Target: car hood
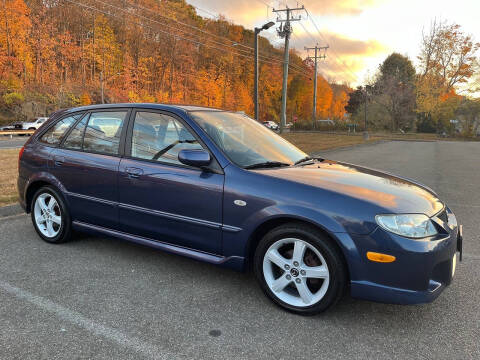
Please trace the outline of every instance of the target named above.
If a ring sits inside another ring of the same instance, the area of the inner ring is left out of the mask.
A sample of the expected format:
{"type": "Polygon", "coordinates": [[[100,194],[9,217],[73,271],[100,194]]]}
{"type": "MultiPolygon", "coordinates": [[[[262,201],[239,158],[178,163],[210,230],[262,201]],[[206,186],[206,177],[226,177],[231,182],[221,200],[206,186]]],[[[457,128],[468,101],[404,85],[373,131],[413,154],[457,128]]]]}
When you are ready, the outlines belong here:
{"type": "Polygon", "coordinates": [[[310,165],[296,166],[260,170],[262,174],[315,187],[327,191],[358,199],[381,207],[384,213],[422,213],[431,216],[442,210],[444,205],[430,188],[417,182],[372,169],[330,160],[323,160],[310,165]]]}

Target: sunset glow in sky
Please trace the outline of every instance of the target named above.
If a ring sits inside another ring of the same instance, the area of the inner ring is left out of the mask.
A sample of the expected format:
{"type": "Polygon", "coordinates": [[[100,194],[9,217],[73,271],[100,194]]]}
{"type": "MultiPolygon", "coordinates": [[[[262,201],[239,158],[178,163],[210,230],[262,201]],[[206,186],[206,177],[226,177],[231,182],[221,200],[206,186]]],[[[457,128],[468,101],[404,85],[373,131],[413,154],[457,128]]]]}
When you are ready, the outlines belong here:
{"type": "MultiPolygon", "coordinates": [[[[430,24],[435,18],[460,24],[465,32],[473,35],[476,40],[480,42],[480,0],[347,0],[305,0],[299,5],[304,4],[313,18],[313,22],[302,12],[302,21],[294,23],[294,34],[291,42],[292,46],[305,55],[304,46],[312,47],[317,43],[322,46],[328,44],[330,48],[327,53],[327,59],[320,65],[320,71],[325,77],[338,82],[347,82],[353,85],[363,83],[366,78],[373,75],[387,55],[394,51],[408,56],[415,63],[418,54],[423,29],[428,30],[430,24]],[[313,23],[317,24],[320,34],[313,23]]],[[[272,8],[284,8],[286,2],[275,0],[186,0],[199,8],[198,14],[207,17],[220,13],[233,22],[251,28],[276,19],[276,15],[272,12],[272,8]]],[[[273,26],[268,32],[262,32],[277,46],[283,46],[283,40],[279,39],[273,26]]],[[[289,7],[296,7],[297,1],[287,1],[289,7]]]]}

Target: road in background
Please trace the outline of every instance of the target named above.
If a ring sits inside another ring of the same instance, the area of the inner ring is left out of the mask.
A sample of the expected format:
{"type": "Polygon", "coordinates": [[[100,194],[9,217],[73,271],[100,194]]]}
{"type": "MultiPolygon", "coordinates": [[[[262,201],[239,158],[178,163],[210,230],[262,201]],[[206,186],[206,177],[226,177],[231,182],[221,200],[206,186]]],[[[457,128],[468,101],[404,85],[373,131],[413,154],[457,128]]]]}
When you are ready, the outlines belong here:
{"type": "Polygon", "coordinates": [[[0,149],[21,148],[24,144],[29,138],[28,136],[24,136],[18,137],[20,136],[15,136],[12,138],[6,136],[2,136],[1,138],[0,136],[0,149]]]}
{"type": "Polygon", "coordinates": [[[480,176],[480,143],[444,142],[387,142],[324,153],[326,157],[385,170],[418,180],[434,188],[456,213],[459,220],[465,226],[464,261],[458,265],[454,281],[434,303],[417,306],[386,305],[346,298],[325,314],[314,317],[303,317],[285,312],[266,299],[250,274],[239,273],[113,239],[83,236],[64,245],[50,245],[40,240],[33,230],[29,217],[22,215],[0,220],[0,358],[43,359],[85,358],[98,359],[180,358],[239,359],[378,359],[480,359],[480,265],[480,193],[478,183],[480,176]]]}

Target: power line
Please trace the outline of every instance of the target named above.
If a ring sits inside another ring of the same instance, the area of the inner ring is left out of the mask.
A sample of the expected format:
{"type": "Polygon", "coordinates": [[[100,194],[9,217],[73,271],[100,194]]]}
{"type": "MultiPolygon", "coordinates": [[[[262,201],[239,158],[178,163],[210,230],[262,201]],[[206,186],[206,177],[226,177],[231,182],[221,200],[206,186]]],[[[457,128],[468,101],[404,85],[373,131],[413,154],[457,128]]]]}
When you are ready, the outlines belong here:
{"type": "MultiPolygon", "coordinates": [[[[242,44],[222,36],[218,35],[212,33],[195,26],[178,20],[172,18],[161,14],[157,11],[153,9],[147,8],[137,4],[131,4],[133,7],[147,11],[152,13],[161,17],[177,23],[183,26],[185,26],[193,29],[213,37],[226,40],[230,42],[236,46],[239,46],[244,47],[250,50],[253,50],[253,47],[242,44]]],[[[101,0],[97,0],[95,1],[99,1],[101,0]]]]}
{"type": "MultiPolygon", "coordinates": [[[[253,48],[243,44],[241,44],[227,38],[217,35],[211,33],[199,28],[192,25],[181,22],[166,16],[160,14],[156,11],[143,7],[139,5],[133,5],[133,7],[148,11],[173,21],[181,25],[186,26],[199,31],[206,34],[232,42],[233,45],[225,44],[217,41],[211,40],[210,41],[217,45],[230,47],[245,54],[251,55],[249,49],[253,51],[253,48]],[[237,46],[243,46],[249,50],[245,50],[234,47],[237,46]]],[[[142,15],[136,15],[142,18],[147,20],[172,29],[172,26],[144,16],[142,15]]],[[[105,2],[101,0],[93,0],[95,1],[127,13],[131,15],[127,10],[122,8],[105,2]]],[[[274,61],[280,64],[282,63],[281,59],[267,56],[260,54],[258,58],[262,58],[265,60],[269,60],[274,61]]],[[[298,67],[299,66],[291,65],[299,71],[303,72],[306,70],[298,67]]],[[[185,33],[192,36],[199,36],[196,34],[194,34],[181,30],[185,33]]],[[[176,28],[173,29],[177,30],[176,28]]]]}
{"type": "MultiPolygon", "coordinates": [[[[155,28],[151,26],[138,22],[134,23],[140,26],[152,30],[158,34],[161,33],[180,39],[191,42],[198,45],[202,45],[222,52],[223,54],[227,49],[218,47],[199,41],[195,39],[188,38],[184,36],[167,31],[155,28]]],[[[116,18],[123,19],[123,17],[114,14],[109,11],[102,10],[95,7],[71,0],[64,0],[66,1],[77,6],[78,6],[116,18]]],[[[229,50],[232,54],[238,56],[246,58],[253,60],[253,56],[249,54],[240,53],[229,50]]],[[[292,71],[309,78],[310,75],[302,71],[298,70],[294,70],[292,71]]],[[[259,61],[273,65],[278,65],[279,62],[276,63],[269,61],[260,58],[259,61]]],[[[156,22],[154,20],[141,16],[140,17],[156,22]]],[[[226,44],[222,44],[220,45],[226,46],[226,44]]],[[[138,18],[140,16],[134,15],[138,18]]],[[[118,8],[122,10],[124,9],[118,8]]]]}
{"type": "MultiPolygon", "coordinates": [[[[356,82],[357,81],[357,77],[353,72],[340,58],[336,51],[332,47],[332,52],[333,52],[336,59],[343,65],[346,70],[352,74],[352,75],[356,82]]],[[[324,41],[328,43],[328,42],[313,19],[313,18],[310,14],[307,9],[305,9],[309,19],[312,23],[316,29],[318,33],[323,39],[324,41]]]]}
{"type": "Polygon", "coordinates": [[[315,51],[313,57],[309,57],[306,59],[314,59],[314,84],[313,101],[312,122],[313,127],[315,127],[316,115],[317,93],[317,78],[318,60],[321,59],[325,59],[326,57],[326,52],[328,48],[328,44],[327,46],[319,47],[318,45],[314,45],[316,46],[312,48],[305,47],[305,51],[313,50],[315,51]],[[319,55],[318,52],[320,50],[324,50],[323,55],[319,55]]]}
{"type": "Polygon", "coordinates": [[[285,38],[283,73],[282,99],[281,106],[281,112],[280,133],[282,133],[286,125],[286,117],[287,95],[288,74],[289,58],[289,41],[292,30],[291,22],[299,21],[302,17],[292,17],[292,12],[298,10],[304,10],[304,6],[295,8],[289,8],[287,5],[285,9],[273,9],[273,12],[278,14],[285,13],[286,19],[277,18],[277,22],[280,22],[280,27],[277,31],[280,37],[285,38]]]}

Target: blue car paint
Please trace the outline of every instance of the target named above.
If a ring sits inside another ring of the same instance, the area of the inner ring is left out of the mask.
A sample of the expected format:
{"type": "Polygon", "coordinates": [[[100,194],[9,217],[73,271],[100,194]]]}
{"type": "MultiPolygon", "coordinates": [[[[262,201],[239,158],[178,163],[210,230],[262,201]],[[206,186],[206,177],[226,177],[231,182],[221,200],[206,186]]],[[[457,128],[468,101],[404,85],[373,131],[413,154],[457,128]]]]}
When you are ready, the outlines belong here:
{"type": "Polygon", "coordinates": [[[451,281],[452,258],[457,248],[457,226],[448,227],[434,215],[449,211],[432,190],[418,183],[375,170],[327,160],[309,165],[261,170],[245,170],[234,165],[193,119],[189,112],[200,108],[151,104],[119,104],[82,107],[58,112],[49,122],[75,112],[128,107],[164,111],[181,118],[202,141],[222,170],[213,174],[199,169],[186,168],[132,159],[122,153],[118,156],[100,155],[45,146],[37,142],[38,132],[26,144],[19,171],[18,184],[21,204],[29,212],[29,205],[25,200],[29,186],[39,180],[56,186],[63,194],[71,211],[74,228],[96,234],[105,234],[212,263],[243,270],[256,244],[253,234],[266,223],[289,220],[303,221],[324,230],[337,244],[344,256],[349,272],[352,296],[375,301],[398,303],[417,303],[433,301],[451,281]],[[385,231],[377,226],[374,215],[386,213],[427,213],[444,229],[434,238],[411,240],[385,231]],[[365,255],[367,251],[384,252],[395,256],[397,261],[387,264],[370,262],[365,255]],[[125,172],[127,168],[137,169],[139,176],[132,176],[125,172]],[[58,168],[54,160],[59,157],[64,162],[58,168]],[[239,199],[245,206],[235,205],[239,199]]]}
{"type": "Polygon", "coordinates": [[[118,175],[119,203],[119,216],[120,230],[128,233],[170,242],[186,247],[220,255],[221,251],[222,200],[223,196],[224,175],[201,171],[200,169],[184,168],[146,161],[142,162],[132,159],[125,158],[121,160],[118,175]],[[129,167],[136,167],[142,171],[142,175],[138,177],[131,177],[124,170],[129,167]]]}

